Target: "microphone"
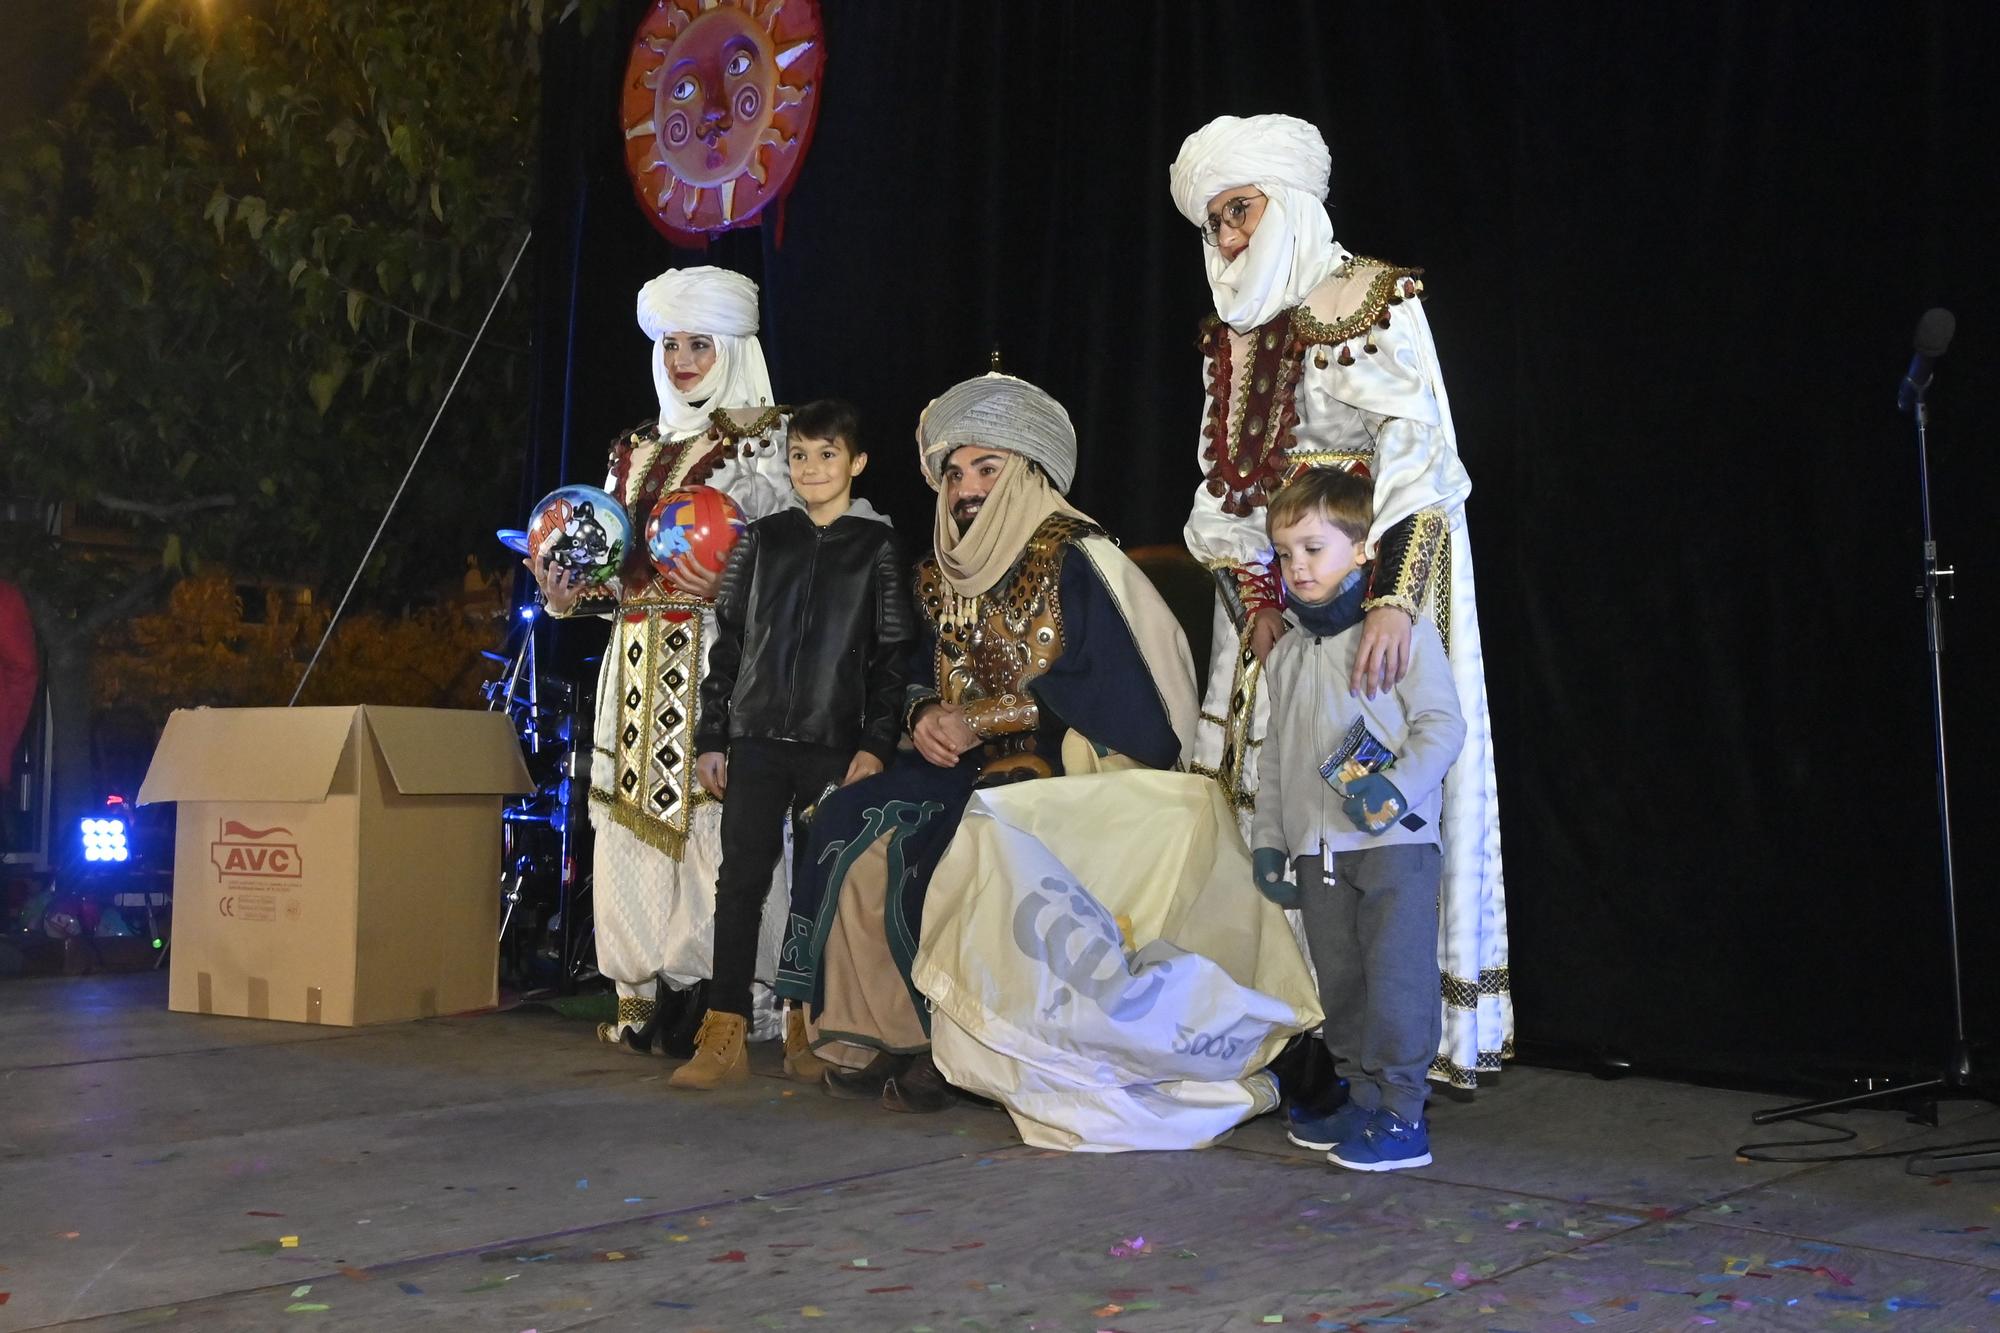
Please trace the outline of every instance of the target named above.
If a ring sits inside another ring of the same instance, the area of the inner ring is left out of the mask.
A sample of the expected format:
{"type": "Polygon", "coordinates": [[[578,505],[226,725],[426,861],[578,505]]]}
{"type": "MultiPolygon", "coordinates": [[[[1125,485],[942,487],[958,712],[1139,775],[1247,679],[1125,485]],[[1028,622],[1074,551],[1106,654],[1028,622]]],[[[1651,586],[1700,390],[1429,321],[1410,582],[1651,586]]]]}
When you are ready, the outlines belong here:
{"type": "Polygon", "coordinates": [[[1932,381],[1935,361],[1944,355],[1955,333],[1955,317],[1951,311],[1940,307],[1927,310],[1919,321],[1914,338],[1914,354],[1899,389],[1897,404],[1899,412],[1908,413],[1921,403],[1932,381]]]}

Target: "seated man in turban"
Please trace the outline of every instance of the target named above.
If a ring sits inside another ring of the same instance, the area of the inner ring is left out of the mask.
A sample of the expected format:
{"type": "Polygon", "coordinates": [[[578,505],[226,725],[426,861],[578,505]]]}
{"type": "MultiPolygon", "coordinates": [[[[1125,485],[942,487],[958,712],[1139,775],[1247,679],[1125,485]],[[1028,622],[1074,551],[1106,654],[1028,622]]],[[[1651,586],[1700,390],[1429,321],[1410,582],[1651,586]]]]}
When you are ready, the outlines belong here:
{"type": "Polygon", "coordinates": [[[930,879],[975,788],[1063,774],[1065,742],[1097,758],[1117,755],[1153,770],[1175,766],[1192,731],[1196,703],[1191,657],[1179,626],[1146,579],[1091,520],[1066,503],[1076,459],[1076,433],[1065,410],[1047,393],[1016,378],[993,374],[956,385],[926,408],[917,431],[925,476],[938,492],[934,554],[918,564],[915,580],[919,637],[906,720],[915,745],[885,772],[825,797],[813,818],[778,976],[781,994],[813,1002],[822,1039],[841,1039],[879,1052],[863,1070],[829,1070],[826,1087],[836,1095],[880,1100],[891,1110],[934,1111],[950,1105],[953,1095],[930,1058],[929,1013],[910,979],[930,879]]]}

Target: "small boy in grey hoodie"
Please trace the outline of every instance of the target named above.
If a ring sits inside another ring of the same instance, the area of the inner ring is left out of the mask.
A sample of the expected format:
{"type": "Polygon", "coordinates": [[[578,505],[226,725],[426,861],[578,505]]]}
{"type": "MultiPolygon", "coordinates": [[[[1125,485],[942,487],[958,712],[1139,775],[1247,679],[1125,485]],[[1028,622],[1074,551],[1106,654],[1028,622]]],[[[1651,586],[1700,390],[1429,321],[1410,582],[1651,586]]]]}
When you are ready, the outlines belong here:
{"type": "Polygon", "coordinates": [[[1282,489],[1267,507],[1267,527],[1286,589],[1290,629],[1270,652],[1263,672],[1272,707],[1263,748],[1252,844],[1257,888],[1282,906],[1300,908],[1325,1015],[1323,1036],[1350,1100],[1327,1117],[1290,1117],[1289,1138],[1351,1169],[1387,1172],[1431,1163],[1425,1114],[1426,1074],[1442,1034],[1437,954],[1441,785],[1467,734],[1442,638],[1426,618],[1412,624],[1407,673],[1391,689],[1367,696],[1348,686],[1361,636],[1374,487],[1366,480],[1335,469],[1312,469],[1282,489]],[[1283,874],[1290,859],[1297,888],[1283,874]]]}

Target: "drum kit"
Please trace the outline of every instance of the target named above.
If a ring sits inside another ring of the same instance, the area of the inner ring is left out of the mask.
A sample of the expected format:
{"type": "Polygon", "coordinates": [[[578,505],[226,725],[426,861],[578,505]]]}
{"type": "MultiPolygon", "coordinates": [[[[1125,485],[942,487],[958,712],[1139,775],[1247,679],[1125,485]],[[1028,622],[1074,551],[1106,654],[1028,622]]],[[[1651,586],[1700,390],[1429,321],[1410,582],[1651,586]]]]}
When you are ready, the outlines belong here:
{"type": "MultiPolygon", "coordinates": [[[[585,683],[539,669],[537,639],[540,606],[530,601],[513,616],[507,649],[483,654],[502,666],[499,676],[482,686],[489,710],[508,714],[518,736],[535,789],[503,807],[500,962],[503,983],[526,992],[552,987],[568,994],[595,975],[589,894],[588,862],[586,809],[590,755],[592,679],[585,683]]],[[[514,550],[521,533],[503,530],[500,539],[514,550]]]]}

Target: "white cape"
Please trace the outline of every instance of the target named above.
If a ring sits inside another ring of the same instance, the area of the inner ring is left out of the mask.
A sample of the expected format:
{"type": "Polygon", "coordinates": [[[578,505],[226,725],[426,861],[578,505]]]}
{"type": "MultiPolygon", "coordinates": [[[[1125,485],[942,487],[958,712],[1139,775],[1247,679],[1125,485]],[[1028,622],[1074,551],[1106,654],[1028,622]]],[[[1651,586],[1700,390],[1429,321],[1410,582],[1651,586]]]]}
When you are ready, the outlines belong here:
{"type": "Polygon", "coordinates": [[[928,893],[912,981],[932,1002],[933,1056],[951,1083],[1002,1102],[1029,1145],[1084,1151],[1199,1148],[1276,1105],[1277,1089],[1263,1069],[1292,1035],[1315,1027],[1321,1016],[1312,977],[1282,911],[1257,894],[1234,816],[1216,783],[1204,777],[1136,768],[1078,773],[976,792],[928,893]]]}

